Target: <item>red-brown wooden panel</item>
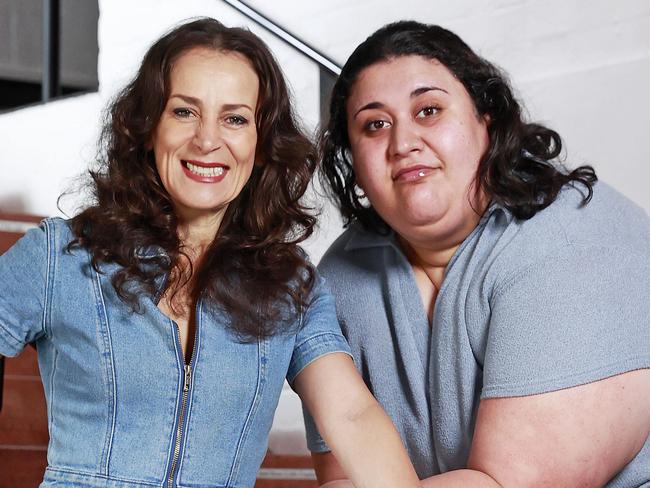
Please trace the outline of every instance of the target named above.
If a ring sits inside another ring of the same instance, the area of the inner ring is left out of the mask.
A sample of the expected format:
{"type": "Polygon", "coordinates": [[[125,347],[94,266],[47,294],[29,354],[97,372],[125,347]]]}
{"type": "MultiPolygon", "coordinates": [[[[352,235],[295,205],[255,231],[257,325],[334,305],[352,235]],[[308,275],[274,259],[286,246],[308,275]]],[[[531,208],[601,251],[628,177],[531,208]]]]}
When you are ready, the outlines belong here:
{"type": "Polygon", "coordinates": [[[46,452],[42,450],[22,449],[6,448],[0,447],[0,488],[37,488],[42,480],[46,465],[46,452]]]}
{"type": "MultiPolygon", "coordinates": [[[[3,226],[0,226],[0,254],[4,253],[14,243],[23,235],[23,232],[17,231],[3,231],[3,226]]],[[[0,212],[0,221],[23,223],[32,223],[37,224],[41,221],[43,217],[30,215],[9,214],[0,212]]]]}

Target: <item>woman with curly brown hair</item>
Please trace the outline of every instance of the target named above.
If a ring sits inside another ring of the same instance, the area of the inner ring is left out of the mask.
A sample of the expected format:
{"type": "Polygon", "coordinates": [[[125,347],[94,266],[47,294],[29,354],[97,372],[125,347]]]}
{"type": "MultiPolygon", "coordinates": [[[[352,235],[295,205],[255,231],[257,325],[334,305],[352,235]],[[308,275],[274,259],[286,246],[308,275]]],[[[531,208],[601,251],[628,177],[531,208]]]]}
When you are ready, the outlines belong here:
{"type": "MultiPolygon", "coordinates": [[[[503,72],[474,53],[457,35],[438,26],[404,20],[377,30],[352,53],[333,89],[329,124],[321,137],[323,178],[349,227],[331,247],[318,266],[335,295],[340,322],[363,378],[397,426],[424,486],[523,487],[650,487],[650,221],[646,213],[604,183],[599,183],[591,166],[567,170],[557,160],[563,146],[559,135],[547,127],[526,121],[503,72]]],[[[311,425],[309,439],[320,481],[342,479],[336,460],[311,425]]],[[[330,486],[349,486],[343,481],[330,486]]]]}
{"type": "Polygon", "coordinates": [[[48,408],[49,431],[48,466],[42,486],[192,486],[251,487],[265,453],[274,412],[285,377],[313,412],[322,432],[341,457],[350,460],[348,474],[362,486],[415,486],[419,483],[395,429],[357,375],[336,320],[332,299],[297,245],[311,233],[314,221],[300,202],[313,171],[312,145],[296,125],[282,73],[264,43],[246,30],[226,27],[212,19],[201,19],[180,26],[163,36],[149,49],[135,79],[115,98],[102,136],[103,164],[91,173],[95,203],[71,220],[47,219],[0,258],[0,354],[15,355],[28,343],[36,344],[48,408]]]}

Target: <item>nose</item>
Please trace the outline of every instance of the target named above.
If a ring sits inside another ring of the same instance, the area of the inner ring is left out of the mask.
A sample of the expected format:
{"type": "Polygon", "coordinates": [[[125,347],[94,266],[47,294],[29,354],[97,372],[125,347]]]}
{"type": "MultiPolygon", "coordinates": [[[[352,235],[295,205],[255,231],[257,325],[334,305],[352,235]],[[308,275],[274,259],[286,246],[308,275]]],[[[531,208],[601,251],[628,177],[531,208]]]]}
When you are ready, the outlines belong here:
{"type": "Polygon", "coordinates": [[[390,135],[389,147],[388,148],[391,157],[398,158],[403,158],[408,156],[413,152],[421,151],[423,147],[423,142],[419,130],[420,128],[405,121],[394,122],[390,135]]]}
{"type": "Polygon", "coordinates": [[[219,125],[216,121],[212,121],[203,119],[196,127],[193,142],[196,147],[203,153],[208,153],[220,147],[222,143],[222,138],[219,125]]]}

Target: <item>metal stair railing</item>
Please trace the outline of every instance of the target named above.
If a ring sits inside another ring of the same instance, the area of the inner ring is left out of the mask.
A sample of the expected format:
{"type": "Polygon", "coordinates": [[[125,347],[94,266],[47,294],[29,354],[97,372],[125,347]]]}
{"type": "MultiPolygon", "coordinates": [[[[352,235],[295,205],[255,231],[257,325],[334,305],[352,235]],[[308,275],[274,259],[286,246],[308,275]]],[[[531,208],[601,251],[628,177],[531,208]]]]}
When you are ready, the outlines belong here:
{"type": "Polygon", "coordinates": [[[230,6],[296,50],[303,55],[315,62],[319,67],[319,83],[320,119],[321,127],[325,126],[327,122],[328,110],[331,91],[337,76],[341,73],[341,67],[327,56],[295,35],[279,25],[249,5],[245,1],[237,0],[223,0],[223,2],[230,6]]]}
{"type": "Polygon", "coordinates": [[[313,47],[273,21],[243,1],[239,0],[222,0],[227,4],[271,33],[301,53],[315,62],[321,67],[329,71],[333,76],[339,76],[341,69],[338,64],[324,54],[313,47]]]}

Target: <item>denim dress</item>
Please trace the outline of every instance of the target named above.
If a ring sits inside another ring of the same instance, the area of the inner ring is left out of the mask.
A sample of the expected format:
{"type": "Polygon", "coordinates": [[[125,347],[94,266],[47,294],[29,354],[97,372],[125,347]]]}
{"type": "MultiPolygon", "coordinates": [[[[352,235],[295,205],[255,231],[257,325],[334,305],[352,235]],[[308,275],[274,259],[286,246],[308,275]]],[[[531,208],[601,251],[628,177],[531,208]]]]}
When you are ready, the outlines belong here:
{"type": "MultiPolygon", "coordinates": [[[[266,451],[269,432],[285,378],[291,383],[308,363],[328,353],[350,351],[337,322],[333,300],[319,278],[306,307],[286,332],[246,343],[240,341],[229,326],[229,317],[217,307],[200,300],[196,308],[197,326],[192,358],[185,365],[177,325],[159,310],[154,297],[142,297],[138,313],[120,299],[110,281],[118,267],[113,264],[102,265],[98,273],[91,266],[91,255],[84,249],[64,250],[73,237],[66,220],[46,219],[38,229],[31,230],[0,259],[0,355],[16,356],[28,342],[36,345],[47,405],[49,434],[48,465],[41,487],[252,487],[266,451]]],[[[144,264],[159,251],[147,248],[139,254],[144,264]]]]}

